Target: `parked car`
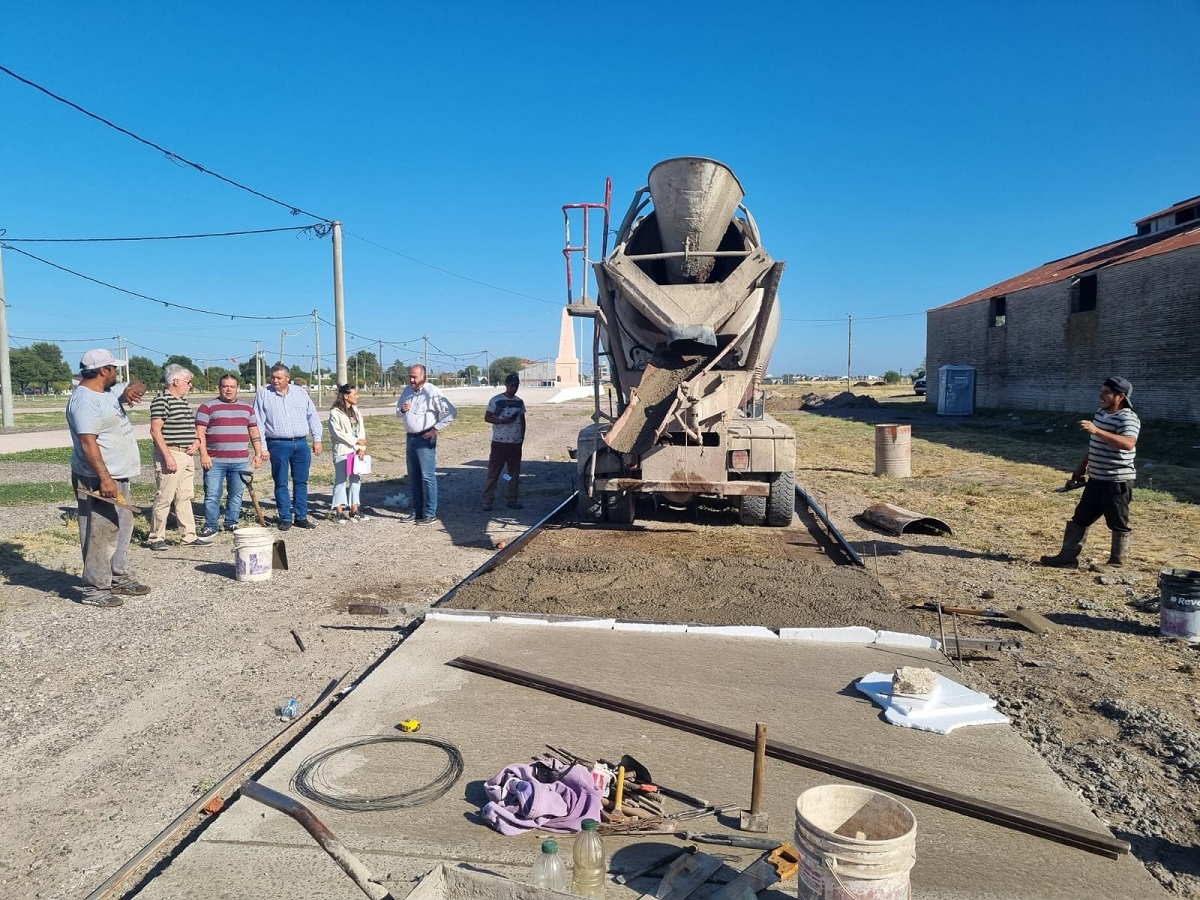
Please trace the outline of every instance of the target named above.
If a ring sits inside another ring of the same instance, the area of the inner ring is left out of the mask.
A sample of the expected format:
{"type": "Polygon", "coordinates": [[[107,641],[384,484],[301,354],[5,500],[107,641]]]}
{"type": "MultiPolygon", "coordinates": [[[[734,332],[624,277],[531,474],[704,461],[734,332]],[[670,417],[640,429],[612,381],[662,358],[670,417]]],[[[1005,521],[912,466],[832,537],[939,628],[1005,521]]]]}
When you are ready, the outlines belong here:
{"type": "Polygon", "coordinates": [[[913,390],[916,395],[926,395],[926,377],[922,377],[913,380],[913,390]]]}

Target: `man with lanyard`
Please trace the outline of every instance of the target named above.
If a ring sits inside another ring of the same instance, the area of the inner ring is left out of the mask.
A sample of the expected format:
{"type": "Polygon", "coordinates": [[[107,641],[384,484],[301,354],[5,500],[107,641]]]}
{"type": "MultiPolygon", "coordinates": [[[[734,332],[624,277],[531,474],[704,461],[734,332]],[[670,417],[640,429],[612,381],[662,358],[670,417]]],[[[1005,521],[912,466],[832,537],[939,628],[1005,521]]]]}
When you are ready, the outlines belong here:
{"type": "Polygon", "coordinates": [[[284,531],[294,525],[307,529],[315,528],[315,523],[308,518],[308,483],[312,454],[320,456],[323,450],[321,439],[322,426],[313,402],[306,389],[290,387],[290,370],[285,365],[277,364],[271,368],[271,384],[258,390],[254,404],[254,412],[265,440],[265,449],[260,458],[269,460],[275,488],[279,530],[284,531]],[[289,469],[295,494],[290,494],[288,485],[289,469]],[[308,438],[311,434],[314,444],[310,453],[308,438]]]}
{"type": "Polygon", "coordinates": [[[504,393],[495,395],[490,401],[484,415],[485,422],[494,425],[483,497],[482,511],[492,511],[501,471],[506,469],[509,479],[506,492],[508,508],[521,509],[522,505],[519,501],[519,480],[526,425],[524,401],[516,396],[520,383],[520,376],[514,372],[506,376],[504,393]]]}
{"type": "Polygon", "coordinates": [[[431,525],[437,522],[436,443],[438,433],[455,420],[456,410],[439,389],[427,381],[425,366],[417,364],[409,368],[409,385],[405,387],[397,403],[397,416],[403,420],[407,432],[406,447],[406,459],[412,497],[413,516],[417,525],[431,525]]]}
{"type": "Polygon", "coordinates": [[[165,389],[153,398],[150,405],[152,441],[154,445],[155,478],[158,489],[152,506],[150,531],[147,544],[150,550],[164,551],[170,548],[165,538],[168,513],[174,510],[183,546],[195,547],[211,543],[211,535],[198,535],[193,507],[195,466],[193,455],[199,447],[195,426],[195,414],[186,399],[193,386],[193,374],[179,364],[169,364],[164,371],[165,389]]]}
{"type": "Polygon", "coordinates": [[[247,472],[247,443],[253,446],[252,464],[254,469],[259,468],[262,445],[256,417],[252,405],[238,399],[239,381],[236,375],[228,372],[219,379],[218,396],[201,404],[196,415],[196,433],[199,443],[205,493],[205,525],[199,534],[211,537],[217,533],[222,487],[226,485],[225,529],[234,532],[238,526],[244,487],[243,474],[247,472]]]}
{"type": "Polygon", "coordinates": [[[130,570],[129,549],[133,528],[133,510],[131,506],[130,479],[140,475],[140,451],[124,406],[136,405],[144,396],[145,385],[138,381],[129,382],[118,396],[111,391],[116,384],[118,367],[125,365],[106,349],[89,350],[81,357],[79,383],[68,401],[66,416],[73,444],[71,463],[72,483],[78,499],[78,516],[83,563],[81,603],[102,607],[117,607],[123,604],[122,596],[140,596],[151,592],[149,587],[136,581],[130,570]]]}
{"type": "Polygon", "coordinates": [[[1057,555],[1040,557],[1043,565],[1064,568],[1076,568],[1089,528],[1103,515],[1111,533],[1111,552],[1107,564],[1093,567],[1098,571],[1122,566],[1128,556],[1131,531],[1129,527],[1129,509],[1136,477],[1135,467],[1136,445],[1140,430],[1140,420],[1131,407],[1132,384],[1125,377],[1113,376],[1105,381],[1100,390],[1100,406],[1093,419],[1080,421],[1080,428],[1091,435],[1088,454],[1072,475],[1076,481],[1087,476],[1088,480],[1071,520],[1066,523],[1062,547],[1057,555]]]}

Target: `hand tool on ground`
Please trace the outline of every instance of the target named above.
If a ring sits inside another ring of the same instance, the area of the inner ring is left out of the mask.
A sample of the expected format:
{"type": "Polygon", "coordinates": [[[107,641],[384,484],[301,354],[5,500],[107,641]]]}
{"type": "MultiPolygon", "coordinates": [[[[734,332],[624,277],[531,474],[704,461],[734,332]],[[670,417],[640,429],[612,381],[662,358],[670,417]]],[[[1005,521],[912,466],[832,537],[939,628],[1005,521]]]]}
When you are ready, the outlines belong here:
{"type": "MultiPolygon", "coordinates": [[[[1036,611],[1020,608],[1009,610],[981,609],[942,605],[941,610],[945,613],[966,615],[989,618],[1007,618],[1019,624],[1028,630],[1040,634],[1055,629],[1055,624],[1036,611]]],[[[939,608],[938,604],[931,602],[916,604],[913,608],[935,611],[939,608]]]]}
{"type": "Polygon", "coordinates": [[[786,843],[765,854],[748,867],[732,881],[709,896],[713,900],[754,900],[758,892],[777,882],[786,880],[796,875],[799,865],[799,854],[796,848],[790,844],[786,843]]]}
{"type": "Polygon", "coordinates": [[[672,863],[653,895],[642,895],[646,897],[652,896],[660,900],[682,900],[687,897],[722,867],[723,861],[718,857],[701,852],[695,852],[681,856],[672,863]]]}
{"type": "Polygon", "coordinates": [[[765,723],[756,723],[752,779],[751,805],[749,810],[742,810],[739,819],[739,830],[760,833],[769,831],[769,814],[761,810],[761,800],[765,762],[767,727],[765,723]]]}
{"type": "Polygon", "coordinates": [[[769,838],[756,838],[724,833],[698,833],[686,831],[676,833],[682,839],[702,843],[707,843],[761,850],[772,850],[780,846],[780,841],[769,838]]]}
{"type": "Polygon", "coordinates": [[[638,869],[628,873],[622,873],[615,876],[614,881],[619,884],[626,884],[633,880],[645,876],[662,867],[672,863],[682,855],[697,852],[698,848],[694,843],[688,846],[671,849],[653,861],[638,869]]]}
{"type": "Polygon", "coordinates": [[[619,767],[615,785],[611,811],[602,812],[602,818],[608,823],[619,823],[631,818],[622,808],[624,797],[624,789],[625,771],[624,767],[619,767]]]}
{"type": "Polygon", "coordinates": [[[256,514],[257,520],[260,526],[265,527],[266,521],[254,487],[254,473],[246,471],[239,471],[239,476],[243,484],[248,491],[256,514]]]}
{"type": "Polygon", "coordinates": [[[392,900],[392,893],[371,879],[370,872],[332,833],[305,805],[287,795],[269,788],[254,781],[247,781],[240,789],[242,795],[272,808],[289,816],[301,824],[305,829],[371,900],[392,900]]]}
{"type": "MultiPolygon", "coordinates": [[[[626,781],[628,789],[632,789],[631,783],[638,785],[639,789],[660,793],[666,796],[697,807],[704,807],[710,805],[708,800],[660,784],[655,780],[646,766],[631,756],[625,753],[616,764],[626,768],[627,776],[626,781]]],[[[613,764],[603,760],[598,761],[615,768],[613,764]]]]}

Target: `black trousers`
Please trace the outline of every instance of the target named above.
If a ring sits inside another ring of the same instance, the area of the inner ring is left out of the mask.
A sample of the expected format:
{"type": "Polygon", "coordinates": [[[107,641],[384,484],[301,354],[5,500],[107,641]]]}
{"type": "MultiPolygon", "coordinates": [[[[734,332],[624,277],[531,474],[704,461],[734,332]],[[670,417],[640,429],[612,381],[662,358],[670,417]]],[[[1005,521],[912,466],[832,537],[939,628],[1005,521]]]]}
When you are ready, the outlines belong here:
{"type": "Polygon", "coordinates": [[[1072,520],[1081,527],[1088,528],[1103,516],[1107,526],[1112,532],[1129,533],[1129,510],[1134,488],[1134,481],[1103,481],[1094,479],[1089,479],[1073,515],[1072,520]]]}

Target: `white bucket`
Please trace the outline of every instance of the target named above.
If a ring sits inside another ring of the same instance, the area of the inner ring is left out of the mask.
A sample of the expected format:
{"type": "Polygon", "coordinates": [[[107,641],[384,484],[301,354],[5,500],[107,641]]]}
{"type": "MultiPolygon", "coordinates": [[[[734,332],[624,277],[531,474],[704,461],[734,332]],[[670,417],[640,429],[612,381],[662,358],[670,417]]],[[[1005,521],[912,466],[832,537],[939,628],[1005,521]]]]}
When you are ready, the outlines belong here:
{"type": "Polygon", "coordinates": [[[236,581],[261,581],[270,579],[272,574],[272,555],[275,536],[273,531],[263,527],[251,526],[238,529],[234,534],[234,546],[236,581]]]}
{"type": "Polygon", "coordinates": [[[865,788],[840,785],[824,785],[806,791],[798,797],[796,811],[795,844],[799,851],[798,896],[802,900],[910,900],[909,873],[915,862],[916,819],[908,808],[887,795],[865,788]]]}

